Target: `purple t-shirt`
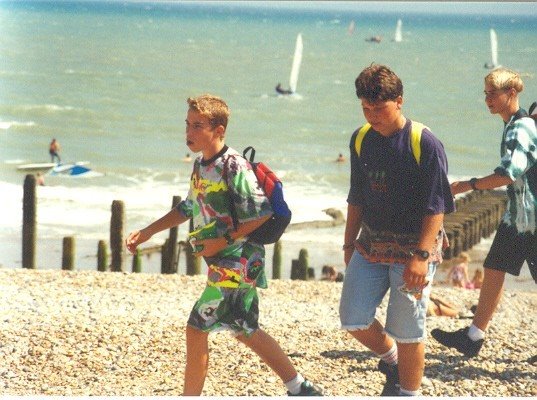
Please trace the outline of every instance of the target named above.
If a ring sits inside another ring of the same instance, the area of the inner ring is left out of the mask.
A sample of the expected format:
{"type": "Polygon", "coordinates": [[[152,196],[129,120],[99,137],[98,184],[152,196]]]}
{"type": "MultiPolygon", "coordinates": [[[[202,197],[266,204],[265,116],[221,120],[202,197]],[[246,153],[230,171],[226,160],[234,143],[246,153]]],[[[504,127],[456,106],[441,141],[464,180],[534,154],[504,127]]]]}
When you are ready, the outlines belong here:
{"type": "Polygon", "coordinates": [[[443,145],[428,129],[424,129],[421,136],[421,151],[420,166],[416,162],[410,146],[411,122],[408,118],[405,126],[390,137],[385,137],[372,129],[366,134],[362,143],[360,157],[356,154],[355,143],[358,130],[353,134],[350,142],[351,164],[350,190],[347,200],[349,204],[363,206],[363,220],[371,229],[396,233],[419,233],[424,215],[445,214],[454,212],[454,204],[447,176],[448,164],[443,145]]]}

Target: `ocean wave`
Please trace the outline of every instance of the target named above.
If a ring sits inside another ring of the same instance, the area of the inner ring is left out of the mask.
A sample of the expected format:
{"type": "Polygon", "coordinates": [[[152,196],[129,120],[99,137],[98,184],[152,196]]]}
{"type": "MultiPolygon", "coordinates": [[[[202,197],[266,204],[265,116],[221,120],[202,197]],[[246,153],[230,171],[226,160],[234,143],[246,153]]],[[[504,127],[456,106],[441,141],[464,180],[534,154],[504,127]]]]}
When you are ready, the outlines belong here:
{"type": "Polygon", "coordinates": [[[70,114],[89,115],[93,114],[93,111],[89,109],[68,105],[50,104],[26,104],[14,105],[5,107],[2,111],[11,114],[20,116],[23,115],[31,117],[40,116],[44,116],[56,114],[70,114]]]}
{"type": "Polygon", "coordinates": [[[31,121],[24,122],[14,121],[0,121],[0,130],[7,130],[13,127],[23,127],[36,126],[35,122],[31,121]]]}

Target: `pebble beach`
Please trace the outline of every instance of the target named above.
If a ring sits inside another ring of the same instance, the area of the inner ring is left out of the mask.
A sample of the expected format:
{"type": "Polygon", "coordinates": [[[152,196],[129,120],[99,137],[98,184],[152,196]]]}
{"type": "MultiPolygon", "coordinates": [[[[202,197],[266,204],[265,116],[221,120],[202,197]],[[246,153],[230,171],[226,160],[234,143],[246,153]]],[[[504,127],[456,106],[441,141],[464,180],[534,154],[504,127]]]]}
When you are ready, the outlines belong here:
{"type": "MultiPolygon", "coordinates": [[[[192,306],[205,285],[205,276],[189,276],[78,271],[0,269],[0,395],[65,396],[175,396],[181,395],[185,356],[185,324],[192,306]]],[[[381,391],[385,378],[376,368],[378,358],[339,328],[338,305],[342,283],[311,281],[270,280],[268,289],[260,291],[260,325],[278,341],[301,373],[322,388],[328,396],[377,396],[381,391]]],[[[444,348],[429,337],[427,343],[425,376],[421,387],[424,396],[489,396],[500,397],[537,396],[537,365],[529,362],[537,348],[536,324],[537,292],[507,290],[489,329],[487,339],[478,357],[468,360],[453,350],[444,348]]],[[[249,350],[226,333],[210,335],[210,365],[203,396],[283,396],[287,392],[278,377],[249,350]]],[[[462,318],[428,317],[427,331],[438,327],[453,330],[469,325],[471,316],[470,307],[477,302],[478,291],[435,286],[433,293],[455,304],[461,312],[462,318]]],[[[377,315],[383,322],[387,303],[383,302],[377,315]]]]}

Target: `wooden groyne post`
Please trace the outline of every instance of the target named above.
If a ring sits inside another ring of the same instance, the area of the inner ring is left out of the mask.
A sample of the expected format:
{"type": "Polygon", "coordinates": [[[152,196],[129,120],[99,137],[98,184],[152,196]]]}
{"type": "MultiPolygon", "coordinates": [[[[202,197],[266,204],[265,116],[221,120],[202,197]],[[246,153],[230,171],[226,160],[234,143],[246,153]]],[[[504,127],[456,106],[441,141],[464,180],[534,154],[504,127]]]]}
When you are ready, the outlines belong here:
{"type": "Polygon", "coordinates": [[[113,200],[111,208],[112,214],[111,218],[110,231],[111,262],[111,271],[116,272],[122,272],[124,267],[124,248],[123,239],[124,217],[125,216],[124,209],[124,202],[119,200],[113,200]]]}
{"type": "MultiPolygon", "coordinates": [[[[179,255],[178,250],[178,226],[170,228],[169,233],[169,237],[167,241],[167,245],[164,246],[162,250],[162,256],[163,260],[161,266],[161,272],[164,274],[173,274],[177,273],[178,269],[178,259],[179,255]]],[[[172,210],[179,204],[181,200],[181,196],[173,196],[172,203],[172,210]]]]}
{"type": "Polygon", "coordinates": [[[139,248],[137,248],[135,253],[133,254],[132,263],[132,272],[135,273],[140,273],[142,272],[142,268],[141,253],[139,248]]]}
{"type": "Polygon", "coordinates": [[[101,239],[98,243],[97,258],[97,270],[101,272],[104,272],[108,270],[108,262],[107,245],[106,241],[102,240],[101,239]]]}
{"type": "Polygon", "coordinates": [[[75,238],[72,236],[68,237],[63,237],[62,264],[62,270],[68,270],[73,271],[75,268],[75,238]]]}
{"type": "Polygon", "coordinates": [[[281,279],[281,275],[282,253],[282,245],[280,241],[278,241],[274,244],[273,253],[273,269],[272,278],[275,279],[281,279]]]}
{"type": "Polygon", "coordinates": [[[25,176],[23,191],[23,215],[22,238],[22,264],[23,268],[34,269],[36,268],[36,261],[35,257],[36,253],[36,179],[34,175],[29,174],[25,176]]]}
{"type": "Polygon", "coordinates": [[[291,273],[291,280],[308,280],[309,276],[308,271],[309,273],[309,258],[307,249],[301,249],[299,253],[299,258],[292,260],[291,273]]]}
{"type": "Polygon", "coordinates": [[[462,251],[466,251],[476,244],[480,242],[482,238],[490,236],[496,229],[499,224],[505,210],[507,203],[507,199],[505,192],[497,190],[488,190],[484,191],[474,191],[456,200],[456,211],[451,214],[447,214],[444,218],[444,227],[450,243],[450,247],[445,250],[444,259],[448,260],[459,255],[462,251]]]}

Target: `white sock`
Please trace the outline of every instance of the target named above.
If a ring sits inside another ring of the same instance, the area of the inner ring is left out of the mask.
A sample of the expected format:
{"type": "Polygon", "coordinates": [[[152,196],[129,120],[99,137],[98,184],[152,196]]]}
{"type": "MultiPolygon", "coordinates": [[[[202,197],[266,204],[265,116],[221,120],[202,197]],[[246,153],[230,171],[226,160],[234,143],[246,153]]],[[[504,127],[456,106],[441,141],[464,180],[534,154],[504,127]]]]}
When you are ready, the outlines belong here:
{"type": "Polygon", "coordinates": [[[395,342],[394,343],[391,349],[387,352],[383,354],[379,354],[379,357],[388,364],[390,365],[394,365],[398,363],[398,357],[397,346],[395,342]]]}
{"type": "Polygon", "coordinates": [[[419,393],[419,389],[415,391],[408,390],[401,387],[400,388],[400,394],[407,396],[417,396],[421,393],[419,393]]]}
{"type": "Polygon", "coordinates": [[[485,332],[480,329],[473,324],[469,327],[468,334],[469,338],[473,341],[476,341],[481,340],[485,338],[485,332]]]}
{"type": "Polygon", "coordinates": [[[285,385],[290,393],[295,395],[299,393],[300,393],[301,385],[305,380],[302,375],[299,372],[296,377],[293,379],[287,382],[285,382],[285,385]]]}

